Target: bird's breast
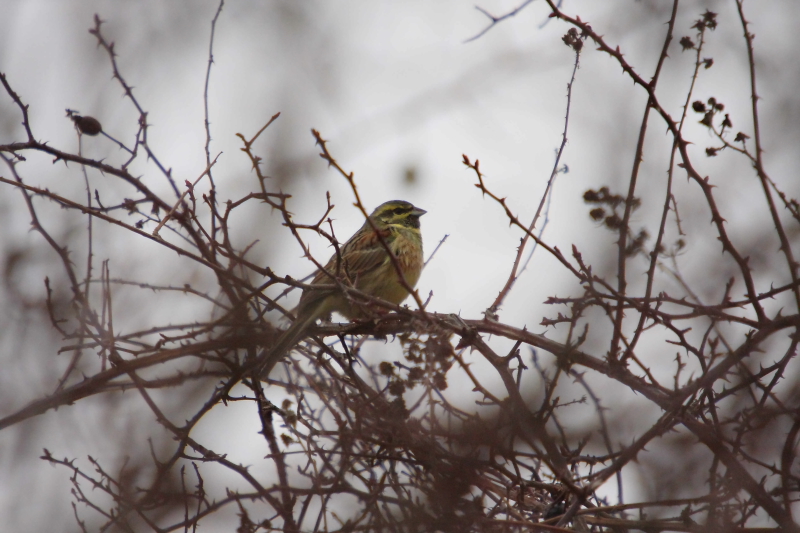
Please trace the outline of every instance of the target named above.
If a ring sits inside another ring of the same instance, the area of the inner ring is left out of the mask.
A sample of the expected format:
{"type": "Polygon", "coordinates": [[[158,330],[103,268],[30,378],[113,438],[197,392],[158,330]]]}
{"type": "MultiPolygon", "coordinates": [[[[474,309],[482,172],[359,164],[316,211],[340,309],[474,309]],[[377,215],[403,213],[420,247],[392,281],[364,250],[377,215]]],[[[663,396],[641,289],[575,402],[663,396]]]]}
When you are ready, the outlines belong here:
{"type": "Polygon", "coordinates": [[[392,250],[403,272],[404,278],[411,288],[414,288],[420,277],[423,266],[423,253],[421,240],[418,235],[408,235],[407,232],[399,232],[394,240],[392,250]]]}

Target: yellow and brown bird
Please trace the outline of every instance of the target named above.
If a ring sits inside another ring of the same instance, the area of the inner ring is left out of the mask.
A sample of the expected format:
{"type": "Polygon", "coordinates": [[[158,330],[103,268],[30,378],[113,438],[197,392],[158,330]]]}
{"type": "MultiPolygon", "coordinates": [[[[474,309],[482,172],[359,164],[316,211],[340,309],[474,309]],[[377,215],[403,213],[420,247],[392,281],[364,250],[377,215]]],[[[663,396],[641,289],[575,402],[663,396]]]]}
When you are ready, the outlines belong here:
{"type": "Polygon", "coordinates": [[[334,254],[322,270],[316,273],[308,288],[304,290],[296,310],[296,320],[279,338],[262,365],[261,377],[266,378],[274,367],[304,336],[317,319],[329,316],[333,312],[337,312],[350,319],[362,318],[368,315],[365,304],[356,301],[337,286],[340,282],[367,294],[399,305],[409,294],[409,288],[413,289],[419,279],[423,266],[423,249],[419,218],[427,212],[405,201],[393,200],[379,205],[363,225],[340,249],[340,254],[334,254]],[[397,260],[390,258],[387,248],[397,260]]]}

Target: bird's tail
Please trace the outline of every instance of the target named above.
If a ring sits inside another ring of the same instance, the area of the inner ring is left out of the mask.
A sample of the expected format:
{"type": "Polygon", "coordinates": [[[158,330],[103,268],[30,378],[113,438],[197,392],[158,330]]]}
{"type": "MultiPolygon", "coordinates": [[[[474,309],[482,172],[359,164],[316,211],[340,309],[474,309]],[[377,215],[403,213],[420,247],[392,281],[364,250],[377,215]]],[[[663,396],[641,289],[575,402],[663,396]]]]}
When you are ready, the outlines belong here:
{"type": "Polygon", "coordinates": [[[258,373],[263,380],[267,379],[272,370],[293,347],[305,337],[307,331],[319,317],[316,313],[306,313],[306,317],[298,317],[286,331],[282,333],[277,342],[268,353],[265,358],[258,373]]]}

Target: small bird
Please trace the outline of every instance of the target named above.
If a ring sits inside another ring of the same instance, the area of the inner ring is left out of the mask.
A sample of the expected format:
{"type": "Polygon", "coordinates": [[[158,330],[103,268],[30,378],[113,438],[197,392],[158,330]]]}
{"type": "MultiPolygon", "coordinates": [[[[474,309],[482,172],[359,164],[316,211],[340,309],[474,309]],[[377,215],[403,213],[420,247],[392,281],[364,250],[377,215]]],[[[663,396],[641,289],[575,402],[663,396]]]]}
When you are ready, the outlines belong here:
{"type": "Polygon", "coordinates": [[[362,292],[395,304],[401,303],[409,294],[408,288],[414,288],[420,276],[423,266],[423,249],[419,218],[427,212],[405,201],[393,199],[377,207],[360,229],[341,247],[340,254],[334,254],[321,271],[316,272],[309,288],[305,289],[295,310],[296,320],[280,337],[263,362],[260,374],[264,380],[274,367],[305,335],[310,326],[318,319],[329,316],[334,311],[340,313],[350,320],[367,316],[364,304],[360,305],[336,286],[337,280],[362,292]],[[387,247],[396,259],[395,263],[387,252],[387,247]],[[398,274],[398,266],[404,280],[405,285],[398,274]]]}

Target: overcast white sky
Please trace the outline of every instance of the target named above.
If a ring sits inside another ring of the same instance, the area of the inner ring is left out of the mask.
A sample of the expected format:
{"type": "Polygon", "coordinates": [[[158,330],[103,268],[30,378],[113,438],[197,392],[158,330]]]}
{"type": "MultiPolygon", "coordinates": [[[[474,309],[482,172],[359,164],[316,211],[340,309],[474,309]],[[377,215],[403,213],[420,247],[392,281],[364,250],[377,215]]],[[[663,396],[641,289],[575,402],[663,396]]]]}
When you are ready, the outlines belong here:
{"type": "MultiPolygon", "coordinates": [[[[236,132],[251,136],[277,111],[282,114],[256,145],[274,186],[296,196],[290,204],[298,222],[314,220],[323,211],[327,190],[333,197],[336,235],[343,240],[363,223],[346,181],[319,159],[310,128],[319,130],[342,166],[353,173],[368,209],[392,198],[403,198],[429,211],[421,223],[428,253],[445,234],[450,236],[417,285],[424,298],[433,290],[431,310],[478,318],[506,281],[521,233],[509,227],[502,209],[479,194],[473,174],[461,164],[462,153],[480,161],[489,188],[504,197],[525,222],[529,222],[544,191],[564,125],[566,89],[575,56],[560,40],[568,27],[548,18],[545,2],[536,2],[474,42],[465,42],[488,24],[474,3],[497,15],[511,10],[518,1],[280,1],[228,0],[217,25],[209,99],[213,154],[222,153],[213,172],[223,200],[236,199],[257,188],[236,132]]],[[[203,91],[210,26],[218,1],[0,0],[0,70],[29,107],[35,135],[62,149],[75,150],[78,142],[63,110],[70,108],[97,117],[110,134],[129,142],[136,129],[136,113],[111,75],[108,59],[89,32],[95,12],[105,20],[104,35],[115,42],[120,69],[149,115],[151,146],[181,184],[204,171],[203,91]]],[[[590,220],[581,194],[590,187],[620,187],[628,180],[645,97],[608,57],[587,46],[574,88],[568,144],[561,163],[570,169],[557,179],[545,239],[568,254],[575,243],[600,273],[612,267],[603,251],[615,238],[590,220]]],[[[776,126],[764,132],[772,175],[791,191],[796,181],[798,126],[796,5],[790,1],[748,4],[762,71],[763,118],[776,126]]],[[[742,41],[732,2],[710,1],[684,4],[662,80],[664,102],[677,117],[690,79],[693,55],[681,52],[677,41],[706,8],[720,12],[720,25],[708,49],[716,64],[698,83],[697,97],[715,96],[724,101],[737,129],[748,131],[749,88],[743,82],[742,41]]],[[[66,473],[58,472],[59,485],[43,483],[54,471],[37,457],[44,446],[66,457],[82,453],[97,428],[68,417],[69,438],[40,430],[57,419],[51,413],[27,441],[0,435],[0,515],[11,517],[15,532],[53,529],[46,516],[14,522],[20,509],[19,486],[36,494],[32,502],[52,501],[52,513],[71,523],[66,473]]],[[[668,18],[668,1],[564,1],[564,10],[591,22],[647,79],[652,74],[668,18]]],[[[579,294],[576,283],[539,249],[500,314],[503,321],[541,333],[540,320],[560,310],[542,304],[547,297],[579,294]]],[[[232,232],[241,247],[259,238],[250,259],[298,278],[313,270],[270,209],[252,204],[233,219],[232,232]]],[[[198,279],[176,280],[172,257],[142,240],[135,255],[109,230],[98,229],[97,257],[128,257],[111,263],[112,274],[128,279],[204,283],[198,279]],[[152,272],[162,258],[165,268],[152,272]]],[[[3,248],[37,244],[24,216],[12,216],[21,208],[18,193],[5,188],[0,195],[3,248]]],[[[30,184],[52,187],[82,198],[83,178],[64,186],[63,167],[33,154],[22,170],[30,184]]],[[[640,181],[643,193],[662,190],[667,161],[663,150],[646,156],[640,181]]],[[[0,97],[0,144],[23,139],[18,111],[4,92],[0,97]]],[[[732,225],[748,226],[748,193],[724,195],[723,211],[732,225]]],[[[161,311],[127,317],[129,330],[196,311],[165,306],[161,311]]],[[[84,153],[118,163],[125,155],[100,136],[84,140],[84,153]]],[[[18,282],[27,292],[40,294],[44,275],[52,275],[45,259],[18,282]]],[[[646,200],[633,225],[651,227],[659,217],[660,194],[646,200]]],[[[736,179],[737,165],[697,159],[698,166],[719,179],[736,179]]],[[[131,192],[107,176],[89,178],[110,200],[131,192]]],[[[153,167],[141,166],[142,177],[156,190],[167,191],[167,185],[153,167]]],[[[648,144],[654,151],[668,142],[662,123],[654,121],[648,144]]],[[[46,381],[12,401],[16,408],[53,388],[46,381]]],[[[331,253],[321,238],[308,234],[308,241],[320,260],[331,253]]],[[[710,140],[705,130],[692,125],[698,155],[710,140]]],[[[708,249],[688,263],[688,270],[720,252],[708,249]]],[[[681,176],[678,191],[689,185],[681,176]]]]}

